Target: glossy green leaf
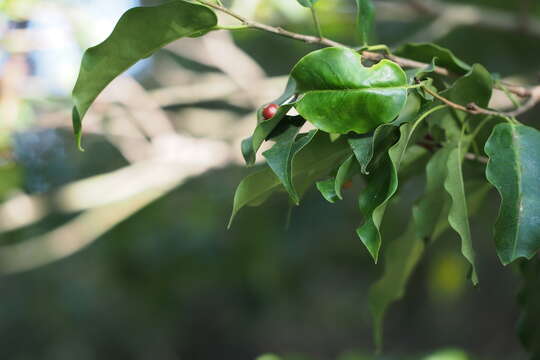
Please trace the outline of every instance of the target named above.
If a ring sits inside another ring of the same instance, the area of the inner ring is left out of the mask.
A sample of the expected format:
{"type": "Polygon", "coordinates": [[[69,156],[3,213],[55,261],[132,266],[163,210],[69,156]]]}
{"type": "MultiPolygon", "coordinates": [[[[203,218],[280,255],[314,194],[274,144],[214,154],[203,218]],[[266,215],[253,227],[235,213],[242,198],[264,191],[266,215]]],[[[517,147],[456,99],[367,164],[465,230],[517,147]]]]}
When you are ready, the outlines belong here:
{"type": "Polygon", "coordinates": [[[374,22],[375,16],[375,7],[372,0],[356,0],[357,8],[357,29],[359,37],[360,43],[365,46],[368,45],[373,37],[374,22]]]}
{"type": "Polygon", "coordinates": [[[373,318],[374,338],[377,349],[381,351],[383,340],[383,321],[385,313],[390,304],[402,298],[409,278],[416,265],[420,259],[424,249],[424,243],[421,239],[417,237],[413,222],[410,222],[404,234],[392,241],[385,252],[385,270],[383,275],[376,283],[371,286],[369,293],[369,298],[370,310],[373,318]]]}
{"type": "Polygon", "coordinates": [[[272,169],[283,185],[285,189],[289,194],[294,204],[298,205],[300,198],[294,187],[292,180],[292,166],[295,155],[305,147],[313,138],[317,130],[313,130],[296,140],[299,130],[303,123],[291,123],[284,132],[273,139],[276,142],[271,149],[264,152],[263,155],[266,159],[268,165],[272,169]]]}
{"type": "Polygon", "coordinates": [[[540,248],[540,132],[531,127],[506,123],[501,123],[495,127],[485,146],[485,151],[490,159],[486,169],[486,176],[489,182],[497,188],[502,200],[500,211],[495,227],[495,241],[499,257],[502,263],[506,265],[521,257],[530,259],[540,248]]]}
{"type": "MultiPolygon", "coordinates": [[[[331,142],[327,134],[317,132],[312,141],[299,152],[293,160],[292,175],[292,180],[297,193],[301,195],[316,181],[325,176],[339,163],[349,156],[351,151],[346,141],[341,139],[334,142],[331,142]]],[[[239,210],[246,206],[257,206],[263,203],[273,192],[284,189],[279,178],[274,173],[271,169],[267,167],[244,178],[237,188],[234,198],[234,202],[229,227],[239,210]]]]}
{"type": "Polygon", "coordinates": [[[457,57],[449,50],[438,45],[430,43],[412,43],[404,45],[395,51],[394,54],[400,56],[410,59],[427,63],[431,63],[435,57],[437,65],[448,69],[457,74],[463,74],[471,70],[471,66],[457,57]]]}
{"type": "Polygon", "coordinates": [[[256,160],[256,154],[263,142],[269,137],[272,132],[278,125],[292,107],[289,103],[294,96],[296,89],[296,83],[294,79],[290,78],[283,93],[278,98],[271,102],[280,106],[276,114],[270,119],[265,119],[262,113],[265,104],[259,108],[257,112],[257,125],[252,135],[248,138],[243,140],[241,144],[241,148],[244,159],[247,165],[253,165],[256,160]]]}
{"type": "Polygon", "coordinates": [[[448,156],[447,165],[447,174],[444,186],[451,199],[451,203],[448,218],[450,225],[459,235],[461,239],[461,251],[463,255],[471,265],[471,279],[474,285],[478,285],[478,279],[475,262],[475,255],[472,243],[472,239],[469,221],[469,217],[464,184],[462,168],[462,162],[466,148],[461,140],[453,147],[448,156]]]}
{"type": "Polygon", "coordinates": [[[177,39],[184,37],[194,36],[212,28],[217,24],[217,18],[213,11],[204,6],[184,1],[177,0],[163,5],[151,7],[138,7],[128,10],[120,19],[111,35],[104,42],[87,50],[84,54],[78,79],[73,91],[73,98],[75,105],[73,112],[73,125],[79,148],[81,140],[82,121],[88,109],[99,94],[111,81],[141,59],[148,57],[165,45],[177,39]]]}
{"type": "Polygon", "coordinates": [[[298,3],[303,6],[308,8],[312,8],[313,6],[318,0],[297,0],[298,3]]]}
{"type": "Polygon", "coordinates": [[[296,110],[317,128],[330,133],[345,134],[351,131],[361,134],[367,133],[381,124],[393,121],[399,114],[406,102],[408,85],[406,75],[398,65],[388,60],[384,60],[369,68],[362,65],[360,55],[350,48],[327,48],[310,53],[300,60],[292,70],[291,77],[297,81],[297,91],[301,96],[295,105],[296,110]]]}
{"type": "Polygon", "coordinates": [[[540,259],[537,257],[529,261],[522,261],[520,268],[523,280],[522,284],[522,288],[519,294],[518,301],[521,311],[518,323],[518,333],[521,341],[524,347],[530,354],[530,359],[535,360],[540,359],[540,259]]]}

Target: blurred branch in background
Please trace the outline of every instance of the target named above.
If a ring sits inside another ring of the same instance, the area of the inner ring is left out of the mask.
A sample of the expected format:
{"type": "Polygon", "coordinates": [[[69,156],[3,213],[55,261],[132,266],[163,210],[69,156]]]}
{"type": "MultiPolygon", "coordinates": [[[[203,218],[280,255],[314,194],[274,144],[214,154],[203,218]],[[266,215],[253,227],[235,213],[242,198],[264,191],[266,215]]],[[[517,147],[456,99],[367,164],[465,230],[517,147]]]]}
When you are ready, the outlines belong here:
{"type": "Polygon", "coordinates": [[[400,2],[382,0],[374,2],[377,6],[379,19],[387,21],[398,20],[417,21],[428,17],[434,20],[411,37],[403,39],[401,43],[416,42],[432,42],[445,36],[460,26],[474,26],[506,31],[523,33],[540,38],[540,20],[529,16],[524,20],[523,13],[514,14],[490,8],[483,7],[476,5],[462,5],[430,0],[412,0],[400,2]]]}

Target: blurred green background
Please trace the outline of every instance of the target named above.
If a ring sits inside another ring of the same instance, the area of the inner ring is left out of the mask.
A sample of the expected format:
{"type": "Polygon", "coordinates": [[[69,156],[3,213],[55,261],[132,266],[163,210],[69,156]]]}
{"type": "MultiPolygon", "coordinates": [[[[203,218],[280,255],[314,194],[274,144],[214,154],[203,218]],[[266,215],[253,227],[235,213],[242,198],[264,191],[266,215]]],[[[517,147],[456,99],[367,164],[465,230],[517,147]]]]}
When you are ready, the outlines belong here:
{"type": "MultiPolygon", "coordinates": [[[[243,210],[229,232],[226,227],[236,184],[253,169],[243,168],[238,144],[254,128],[256,108],[280,92],[289,70],[301,56],[318,47],[253,31],[228,35],[222,31],[201,39],[178,41],[137,66],[109,87],[88,115],[84,154],[76,150],[70,128],[70,88],[75,81],[82,50],[106,38],[120,14],[137,1],[0,0],[0,278],[0,359],[82,360],[91,359],[254,359],[262,353],[276,353],[290,359],[370,359],[373,351],[367,290],[384,268],[374,265],[354,231],[360,220],[355,198],[362,186],[357,180],[343,202],[329,205],[314,189],[292,213],[288,229],[289,205],[285,196],[276,197],[262,207],[243,210]]],[[[386,321],[385,352],[379,359],[459,360],[464,359],[526,359],[515,334],[519,280],[514,268],[503,268],[496,257],[490,234],[499,202],[493,190],[472,223],[481,283],[475,290],[466,279],[467,265],[459,255],[459,238],[450,232],[428,249],[408,288],[405,298],[390,310],[386,321]],[[464,349],[445,351],[426,355],[447,348],[464,349]]],[[[540,5],[538,1],[477,0],[436,2],[420,1],[376,1],[378,42],[396,46],[408,41],[432,41],[448,47],[466,61],[483,63],[492,72],[522,85],[540,82],[540,5]]],[[[244,15],[295,31],[313,34],[310,13],[292,0],[240,0],[225,2],[244,15]]],[[[320,0],[317,5],[325,36],[354,45],[354,0],[320,0]]],[[[404,186],[385,219],[384,234],[389,241],[404,231],[412,204],[425,187],[422,171],[404,186]]],[[[538,125],[539,108],[523,117],[525,123],[538,125]]],[[[469,174],[481,173],[482,168],[470,168],[469,174]]]]}

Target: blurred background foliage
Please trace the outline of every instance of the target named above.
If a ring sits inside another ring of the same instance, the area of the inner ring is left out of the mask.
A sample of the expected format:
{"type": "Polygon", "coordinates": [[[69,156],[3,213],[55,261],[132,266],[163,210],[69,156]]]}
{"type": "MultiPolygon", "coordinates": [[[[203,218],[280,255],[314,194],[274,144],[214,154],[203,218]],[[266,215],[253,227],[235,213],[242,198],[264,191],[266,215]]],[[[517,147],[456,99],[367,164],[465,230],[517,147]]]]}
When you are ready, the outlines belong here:
{"type": "MultiPolygon", "coordinates": [[[[106,38],[121,13],[139,2],[126,0],[0,0],[0,296],[0,359],[34,359],[254,359],[262,353],[277,353],[285,360],[316,359],[360,360],[372,358],[371,322],[366,297],[368,286],[379,277],[383,267],[374,265],[353,230],[359,222],[355,197],[362,185],[357,181],[342,203],[331,205],[312,190],[301,207],[292,209],[288,230],[289,205],[285,196],[242,213],[230,232],[225,229],[236,183],[252,170],[242,167],[239,144],[255,124],[255,109],[281,91],[287,73],[299,58],[316,47],[254,31],[229,35],[220,31],[202,39],[178,41],[138,65],[108,88],[87,117],[86,153],[76,151],[70,129],[70,88],[74,83],[82,50],[106,38]]],[[[464,360],[469,359],[525,359],[515,334],[519,280],[514,268],[503,268],[496,257],[489,230],[496,216],[497,195],[492,191],[472,225],[479,262],[480,288],[473,289],[465,279],[466,265],[458,254],[458,237],[449,233],[430,248],[414,276],[404,299],[391,309],[386,326],[384,359],[464,360]],[[457,350],[434,351],[450,347],[466,349],[469,355],[457,350]]],[[[524,84],[539,82],[540,5],[536,0],[387,1],[376,1],[378,42],[395,46],[410,41],[432,41],[448,47],[469,63],[480,62],[502,77],[524,84]]],[[[225,2],[246,16],[303,33],[314,33],[309,12],[292,0],[238,0],[225,2]]],[[[317,3],[325,36],[354,45],[354,1],[322,0],[317,3]]],[[[388,240],[404,230],[412,204],[425,186],[421,171],[408,181],[390,210],[384,228],[388,240]]],[[[533,124],[539,110],[529,112],[523,121],[533,124]]],[[[467,171],[479,177],[482,169],[473,168],[467,171]]],[[[267,354],[259,360],[280,359],[267,354]]],[[[142,1],[148,6],[159,1],[142,1]]]]}

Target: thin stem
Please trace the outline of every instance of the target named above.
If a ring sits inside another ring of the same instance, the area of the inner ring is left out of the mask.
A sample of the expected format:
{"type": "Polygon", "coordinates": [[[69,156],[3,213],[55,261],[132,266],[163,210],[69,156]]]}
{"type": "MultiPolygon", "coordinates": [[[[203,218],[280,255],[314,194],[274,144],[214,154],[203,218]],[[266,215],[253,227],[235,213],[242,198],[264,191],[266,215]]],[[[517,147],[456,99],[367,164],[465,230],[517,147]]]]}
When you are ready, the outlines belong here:
{"type": "Polygon", "coordinates": [[[318,37],[321,39],[323,38],[322,32],[318,15],[314,6],[313,4],[310,9],[311,9],[311,13],[318,37]]]}
{"type": "Polygon", "coordinates": [[[484,118],[476,127],[471,135],[471,139],[475,139],[478,134],[483,127],[491,120],[494,118],[491,116],[487,116],[489,117],[484,118]]]}
{"type": "Polygon", "coordinates": [[[217,25],[212,28],[214,30],[226,30],[231,31],[242,30],[251,29],[249,26],[245,25],[230,26],[222,25],[217,25]]]}
{"type": "Polygon", "coordinates": [[[311,36],[288,31],[279,27],[275,27],[254,21],[235,13],[229,9],[206,0],[196,0],[200,3],[207,6],[224,13],[240,21],[246,26],[250,28],[257,29],[278,35],[284,37],[290,38],[312,44],[320,44],[333,47],[348,47],[345,45],[340,43],[323,37],[311,36]]]}
{"type": "Polygon", "coordinates": [[[515,109],[517,109],[521,107],[521,105],[514,94],[513,94],[509,91],[507,86],[503,85],[505,84],[499,81],[497,84],[498,86],[504,93],[507,97],[512,103],[514,105],[515,109]]]}
{"type": "Polygon", "coordinates": [[[412,135],[420,123],[430,115],[437,111],[441,110],[447,107],[447,105],[439,105],[432,108],[424,113],[417,119],[413,125],[412,130],[411,128],[410,136],[412,136],[412,135]]]}

